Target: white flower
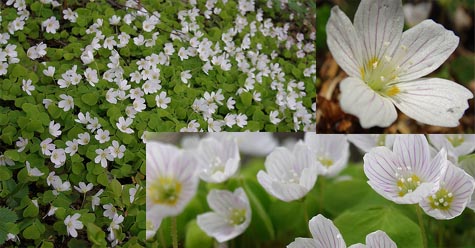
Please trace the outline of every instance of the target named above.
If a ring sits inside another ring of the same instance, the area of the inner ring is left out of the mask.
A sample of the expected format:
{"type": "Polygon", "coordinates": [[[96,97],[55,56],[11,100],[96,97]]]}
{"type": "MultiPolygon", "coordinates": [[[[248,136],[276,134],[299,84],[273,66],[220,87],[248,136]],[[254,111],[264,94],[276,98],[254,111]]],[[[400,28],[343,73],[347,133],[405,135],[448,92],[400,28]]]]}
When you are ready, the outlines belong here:
{"type": "Polygon", "coordinates": [[[54,215],[58,208],[53,206],[54,205],[51,205],[49,210],[48,213],[42,218],[46,218],[45,217],[54,215]]]}
{"type": "Polygon", "coordinates": [[[102,189],[100,189],[96,194],[91,197],[92,198],[91,205],[93,211],[95,211],[95,206],[101,205],[100,204],[100,200],[99,196],[105,191],[102,189]]]}
{"type": "Polygon", "coordinates": [[[66,146],[65,152],[72,156],[78,151],[78,148],[79,144],[77,139],[73,139],[73,141],[66,141],[66,146]]]}
{"type": "Polygon", "coordinates": [[[54,189],[53,192],[54,195],[57,196],[59,195],[59,192],[67,191],[71,190],[71,185],[69,181],[65,181],[64,184],[61,179],[57,176],[56,175],[55,179],[51,180],[53,181],[51,182],[54,189]]]}
{"type": "Polygon", "coordinates": [[[4,166],[7,165],[11,166],[15,165],[14,161],[2,154],[0,154],[0,166],[4,166]]]}
{"type": "Polygon", "coordinates": [[[8,72],[8,68],[9,64],[8,63],[4,63],[0,62],[0,76],[3,75],[4,75],[8,72]]]}
{"type": "Polygon", "coordinates": [[[442,150],[431,160],[428,142],[423,135],[399,135],[395,139],[392,151],[385,147],[378,147],[374,148],[364,156],[364,171],[369,180],[368,183],[375,191],[387,199],[399,204],[414,204],[419,202],[430,194],[431,190],[435,187],[440,178],[441,171],[445,167],[447,162],[445,150],[442,150]]]}
{"type": "Polygon", "coordinates": [[[235,101],[233,98],[234,97],[229,97],[226,103],[227,108],[230,110],[234,109],[234,106],[236,102],[235,101]]]}
{"type": "Polygon", "coordinates": [[[78,15],[78,13],[74,11],[73,12],[70,8],[66,8],[68,9],[63,10],[63,17],[65,20],[69,20],[70,22],[75,23],[77,19],[78,15]]]}
{"type": "Polygon", "coordinates": [[[230,137],[230,138],[218,140],[213,138],[204,138],[199,143],[196,152],[197,163],[201,173],[199,175],[202,180],[213,183],[220,183],[225,181],[235,174],[239,168],[240,160],[239,150],[236,139],[230,137]]]}
{"type": "Polygon", "coordinates": [[[32,80],[30,79],[27,80],[23,79],[22,82],[22,90],[26,92],[29,95],[31,95],[31,91],[34,91],[36,86],[32,85],[32,80]]]}
{"type": "Polygon", "coordinates": [[[99,149],[101,148],[95,150],[95,151],[97,155],[94,160],[96,164],[98,164],[100,163],[103,168],[106,168],[107,166],[107,161],[113,161],[114,159],[109,149],[110,148],[104,149],[99,149]]]}
{"type": "Polygon", "coordinates": [[[475,134],[429,134],[428,138],[430,142],[437,150],[441,150],[443,147],[447,152],[448,158],[457,165],[459,156],[467,155],[475,150],[475,134]]]}
{"type": "Polygon", "coordinates": [[[47,155],[45,156],[51,155],[51,152],[56,148],[55,144],[51,143],[52,141],[52,139],[50,138],[48,138],[46,139],[40,143],[40,146],[42,150],[43,155],[47,155]]]}
{"type": "Polygon", "coordinates": [[[314,239],[306,238],[295,238],[297,239],[286,247],[288,248],[299,248],[303,247],[316,248],[346,248],[346,244],[342,236],[337,228],[332,221],[319,214],[311,219],[309,222],[309,229],[314,239]]]}
{"type": "Polygon", "coordinates": [[[335,60],[349,76],[340,83],[341,94],[340,99],[340,105],[345,112],[355,115],[359,118],[362,127],[367,128],[375,126],[387,127],[396,120],[397,114],[395,106],[408,116],[422,123],[433,125],[451,127],[459,125],[458,121],[468,107],[467,99],[473,98],[473,93],[460,85],[448,80],[437,78],[422,78],[437,69],[452,53],[457,47],[459,39],[454,33],[435,23],[431,20],[426,20],[414,27],[402,33],[404,18],[401,1],[385,0],[372,1],[368,0],[362,0],[356,12],[353,25],[346,15],[337,7],[333,7],[326,29],[328,34],[327,41],[328,46],[335,60]]]}
{"type": "Polygon", "coordinates": [[[207,235],[215,238],[220,243],[228,241],[242,234],[248,227],[251,221],[251,213],[252,215],[250,204],[247,196],[242,188],[238,188],[233,192],[225,190],[211,190],[207,197],[208,203],[213,212],[210,212],[198,215],[197,220],[198,225],[207,235]]]}
{"type": "Polygon", "coordinates": [[[38,43],[40,44],[30,47],[27,51],[27,55],[30,59],[34,60],[38,58],[40,58],[46,55],[46,49],[47,45],[42,42],[38,43]]]}
{"type": "Polygon", "coordinates": [[[112,217],[112,221],[109,226],[107,230],[110,231],[114,230],[118,230],[120,228],[119,224],[121,224],[123,222],[124,218],[122,215],[115,214],[113,218],[112,217]]]}
{"type": "Polygon", "coordinates": [[[397,248],[397,246],[395,242],[383,231],[379,230],[376,231],[371,233],[366,236],[366,245],[360,244],[355,244],[348,247],[349,248],[397,248]]]}
{"type": "Polygon", "coordinates": [[[242,128],[246,125],[247,125],[247,119],[248,117],[244,114],[239,113],[236,117],[236,125],[242,128]]]}
{"type": "Polygon", "coordinates": [[[113,205],[109,203],[109,204],[102,205],[104,206],[102,207],[106,210],[103,213],[104,216],[110,218],[108,219],[113,219],[116,214],[117,216],[117,210],[113,205]]]}
{"type": "Polygon", "coordinates": [[[72,216],[69,215],[65,218],[64,223],[66,225],[68,234],[72,237],[77,237],[78,234],[76,230],[78,229],[78,230],[83,228],[83,226],[82,222],[78,220],[81,216],[79,213],[76,213],[72,216]]]}
{"type": "Polygon", "coordinates": [[[118,124],[117,122],[116,125],[119,129],[121,132],[125,133],[130,134],[134,132],[129,126],[132,124],[133,120],[134,119],[128,118],[128,117],[124,119],[125,118],[121,116],[118,120],[118,124]]]}
{"type": "Polygon", "coordinates": [[[54,73],[56,68],[52,66],[48,66],[47,69],[43,70],[43,73],[45,76],[52,77],[54,76],[54,73]]]}
{"type": "Polygon", "coordinates": [[[311,152],[306,145],[299,141],[294,147],[293,152],[284,147],[278,147],[266,157],[265,164],[266,172],[260,170],[257,175],[257,179],[267,192],[280,200],[288,202],[302,198],[312,189],[317,179],[317,167],[311,152]]]}
{"type": "Polygon", "coordinates": [[[101,129],[98,130],[97,131],[97,132],[95,136],[95,138],[98,142],[102,144],[110,140],[110,136],[109,138],[110,132],[107,130],[105,130],[105,131],[101,129]]]}
{"type": "Polygon", "coordinates": [[[129,189],[129,199],[130,203],[133,203],[134,199],[135,201],[135,196],[138,191],[141,187],[141,186],[137,184],[135,187],[129,189]]]}
{"type": "Polygon", "coordinates": [[[56,149],[52,151],[50,159],[52,163],[53,163],[56,165],[53,167],[57,168],[61,167],[65,162],[66,161],[66,157],[64,149],[56,149]]]}
{"type": "Polygon", "coordinates": [[[175,216],[181,213],[190,200],[195,196],[197,189],[199,178],[196,174],[196,162],[193,157],[181,150],[171,145],[164,144],[154,141],[148,141],[146,144],[146,167],[147,171],[146,186],[146,204],[147,220],[151,219],[151,223],[147,225],[148,234],[155,233],[159,226],[162,218],[168,216],[175,216]]]}
{"type": "Polygon", "coordinates": [[[74,108],[74,99],[70,96],[63,94],[62,95],[61,93],[60,98],[64,100],[62,100],[58,103],[58,107],[64,110],[65,111],[69,111],[69,110],[74,108]]]}
{"type": "Polygon", "coordinates": [[[79,192],[84,194],[91,190],[93,188],[93,184],[92,183],[88,183],[87,185],[83,182],[79,182],[79,187],[75,186],[74,185],[74,189],[75,189],[79,192]]]}
{"type": "Polygon", "coordinates": [[[97,82],[98,84],[99,79],[98,78],[97,71],[98,70],[92,69],[88,67],[85,71],[84,74],[85,77],[89,84],[94,87],[97,82]]]}
{"type": "MultiPolygon", "coordinates": [[[[345,248],[346,244],[341,234],[338,229],[333,223],[332,221],[319,214],[311,219],[309,222],[309,229],[314,239],[306,238],[296,238],[295,241],[288,245],[287,248],[303,248],[301,247],[310,248],[345,248]]],[[[348,247],[350,248],[397,248],[396,244],[390,238],[384,231],[378,230],[371,233],[366,236],[366,245],[360,244],[355,244],[348,247]]]]}
{"type": "Polygon", "coordinates": [[[155,102],[156,100],[157,107],[164,109],[166,109],[167,108],[169,103],[171,102],[171,98],[169,97],[167,97],[167,95],[165,91],[162,91],[160,94],[155,97],[155,102]]]}
{"type": "Polygon", "coordinates": [[[23,137],[19,137],[17,142],[15,143],[16,145],[19,149],[16,151],[21,152],[26,148],[26,147],[28,144],[28,139],[24,139],[23,137]]]}
{"type": "Polygon", "coordinates": [[[227,133],[221,133],[207,134],[210,136],[215,138],[220,139],[226,138],[230,136],[236,138],[238,143],[239,151],[246,154],[254,156],[265,156],[269,154],[278,144],[277,140],[274,137],[272,133],[266,132],[231,132],[227,133]]]}
{"type": "Polygon", "coordinates": [[[44,175],[44,173],[40,171],[40,170],[36,168],[32,168],[30,167],[30,163],[27,161],[25,162],[29,177],[30,176],[38,177],[44,175]]]}
{"type": "Polygon", "coordinates": [[[52,136],[57,137],[60,135],[61,135],[62,131],[60,129],[61,127],[59,123],[54,123],[56,122],[52,121],[49,124],[49,132],[52,136]]]}
{"type": "Polygon", "coordinates": [[[319,174],[330,177],[335,176],[345,168],[347,164],[349,156],[349,143],[344,135],[320,134],[310,133],[306,133],[304,140],[305,143],[314,154],[314,159],[317,163],[319,174]]]}
{"type": "Polygon", "coordinates": [[[181,76],[181,81],[186,84],[188,84],[188,79],[191,79],[192,77],[191,72],[190,74],[190,70],[186,70],[182,72],[181,71],[180,78],[181,76]]]}
{"type": "Polygon", "coordinates": [[[55,16],[53,16],[42,22],[42,27],[45,28],[47,33],[50,33],[55,34],[57,30],[60,26],[59,21],[56,20],[55,16]]]}
{"type": "Polygon", "coordinates": [[[81,145],[86,145],[88,144],[90,140],[90,136],[89,133],[85,132],[86,133],[82,133],[78,134],[78,143],[81,145]]]}
{"type": "Polygon", "coordinates": [[[282,121],[282,119],[278,118],[279,112],[276,110],[274,110],[270,112],[269,115],[270,122],[276,125],[282,121]]]}
{"type": "Polygon", "coordinates": [[[391,148],[394,142],[394,137],[395,139],[396,135],[376,134],[348,134],[347,136],[348,140],[356,146],[361,150],[366,153],[370,151],[373,148],[379,146],[386,146],[387,148],[391,148]]]}
{"type": "Polygon", "coordinates": [[[437,219],[451,219],[460,215],[471,200],[471,197],[474,191],[475,186],[475,182],[474,178],[467,174],[462,169],[457,167],[448,160],[448,164],[443,172],[439,182],[433,189],[429,196],[425,197],[419,204],[426,213],[427,214],[437,219]]]}
{"type": "Polygon", "coordinates": [[[120,145],[118,141],[114,140],[112,142],[112,146],[108,146],[110,147],[108,148],[111,154],[114,158],[118,158],[121,159],[124,155],[124,153],[126,149],[124,145],[120,145]]]}

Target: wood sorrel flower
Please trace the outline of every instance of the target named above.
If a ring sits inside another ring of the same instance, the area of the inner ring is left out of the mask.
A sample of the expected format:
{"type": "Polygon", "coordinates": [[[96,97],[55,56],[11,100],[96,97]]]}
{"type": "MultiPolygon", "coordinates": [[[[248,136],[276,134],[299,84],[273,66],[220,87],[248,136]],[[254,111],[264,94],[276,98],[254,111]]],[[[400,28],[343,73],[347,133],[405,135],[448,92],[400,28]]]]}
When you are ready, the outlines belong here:
{"type": "Polygon", "coordinates": [[[458,84],[448,80],[436,78],[422,78],[437,69],[452,53],[457,47],[459,39],[453,32],[430,20],[426,20],[403,33],[404,16],[400,0],[362,0],[358,8],[352,25],[349,19],[338,7],[334,7],[326,27],[327,33],[327,44],[336,61],[349,76],[340,83],[341,94],[340,103],[343,110],[358,117],[362,127],[367,128],[375,126],[387,127],[397,119],[397,112],[395,106],[408,116],[422,123],[440,126],[453,127],[458,125],[458,121],[468,107],[467,100],[474,96],[471,92],[458,84]]]}
{"type": "Polygon", "coordinates": [[[429,196],[425,197],[419,204],[424,211],[429,215],[437,219],[451,219],[460,215],[471,200],[471,196],[474,190],[475,180],[462,169],[457,167],[448,160],[448,165],[442,173],[441,179],[433,189],[429,196]]]}
{"type": "Polygon", "coordinates": [[[293,152],[283,147],[278,147],[266,158],[265,163],[266,172],[260,170],[257,175],[257,179],[267,192],[280,200],[288,202],[302,198],[312,189],[317,179],[317,174],[318,174],[316,162],[308,146],[299,141],[294,147],[293,152]]]}
{"type": "Polygon", "coordinates": [[[213,183],[220,183],[225,181],[236,173],[240,164],[240,157],[238,145],[236,139],[231,137],[218,140],[210,137],[201,140],[198,146],[196,157],[200,171],[199,175],[202,180],[213,183]]]}
{"type": "MultiPolygon", "coordinates": [[[[296,238],[295,241],[288,245],[287,248],[299,248],[303,247],[308,248],[346,248],[346,244],[340,232],[330,219],[325,218],[323,215],[319,214],[311,219],[309,222],[309,228],[313,238],[296,238]]],[[[358,244],[351,245],[349,248],[359,248],[363,247],[374,248],[396,248],[396,245],[384,231],[378,230],[371,233],[366,236],[366,245],[358,244]]]]}
{"type": "Polygon", "coordinates": [[[375,191],[387,199],[399,204],[412,204],[419,203],[423,198],[427,197],[439,181],[442,169],[446,166],[447,162],[445,149],[443,149],[431,160],[430,152],[428,143],[424,135],[401,135],[396,137],[394,143],[392,151],[385,147],[378,147],[374,148],[364,156],[364,171],[369,180],[368,183],[375,191]]]}
{"type": "Polygon", "coordinates": [[[209,212],[198,216],[197,219],[198,226],[208,235],[215,238],[220,243],[225,242],[234,238],[243,233],[249,225],[251,221],[251,207],[247,196],[242,188],[239,188],[232,192],[225,190],[213,190],[208,194],[207,199],[209,206],[215,212],[209,212]]]}
{"type": "Polygon", "coordinates": [[[313,153],[314,159],[317,163],[318,171],[319,174],[325,176],[335,176],[342,170],[346,167],[348,161],[349,155],[349,144],[345,135],[341,135],[323,134],[307,133],[305,135],[304,142],[309,148],[313,153]]]}

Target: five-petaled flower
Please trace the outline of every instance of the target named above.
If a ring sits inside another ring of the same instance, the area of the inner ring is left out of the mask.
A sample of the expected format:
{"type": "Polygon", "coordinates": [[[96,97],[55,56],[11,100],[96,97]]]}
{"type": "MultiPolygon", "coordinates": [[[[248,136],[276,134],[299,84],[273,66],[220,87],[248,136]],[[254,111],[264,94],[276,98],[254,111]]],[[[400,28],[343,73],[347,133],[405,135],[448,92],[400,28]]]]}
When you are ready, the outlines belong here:
{"type": "Polygon", "coordinates": [[[341,92],[340,103],[343,110],[358,117],[362,127],[367,128],[375,126],[386,127],[392,124],[397,118],[397,112],[395,106],[408,116],[422,123],[433,125],[449,127],[457,126],[464,112],[468,107],[467,100],[473,97],[472,92],[458,84],[448,80],[437,78],[422,78],[437,69],[452,53],[457,47],[460,39],[452,32],[447,30],[442,26],[430,20],[426,20],[403,33],[404,17],[401,0],[362,0],[356,12],[353,25],[349,19],[338,7],[334,7],[326,27],[327,33],[327,44],[336,61],[349,76],[341,82],[340,88],[341,92]]]}
{"type": "Polygon", "coordinates": [[[70,236],[75,238],[78,234],[76,230],[77,228],[78,230],[83,228],[83,224],[79,219],[81,215],[78,213],[76,213],[72,216],[69,215],[65,218],[64,223],[66,225],[67,231],[70,236]]]}

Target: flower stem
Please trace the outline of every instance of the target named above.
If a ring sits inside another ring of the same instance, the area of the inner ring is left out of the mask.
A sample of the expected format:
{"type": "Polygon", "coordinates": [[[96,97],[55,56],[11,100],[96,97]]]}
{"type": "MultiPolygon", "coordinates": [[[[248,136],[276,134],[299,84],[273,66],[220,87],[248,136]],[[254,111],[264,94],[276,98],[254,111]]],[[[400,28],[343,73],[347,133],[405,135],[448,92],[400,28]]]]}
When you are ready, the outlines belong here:
{"type": "Polygon", "coordinates": [[[83,208],[86,197],[86,193],[84,193],[83,196],[82,204],[81,205],[81,210],[83,208]]]}
{"type": "Polygon", "coordinates": [[[171,232],[173,245],[173,248],[178,248],[178,243],[177,226],[177,217],[173,217],[172,220],[171,232]]]}
{"type": "Polygon", "coordinates": [[[423,221],[423,214],[421,209],[419,205],[416,205],[416,210],[418,218],[418,220],[422,237],[423,245],[424,248],[426,248],[428,247],[427,242],[427,237],[425,231],[425,229],[423,221]]]}
{"type": "Polygon", "coordinates": [[[161,228],[159,228],[159,237],[160,243],[162,246],[163,247],[167,247],[166,241],[165,238],[163,231],[163,229],[161,228]]]}

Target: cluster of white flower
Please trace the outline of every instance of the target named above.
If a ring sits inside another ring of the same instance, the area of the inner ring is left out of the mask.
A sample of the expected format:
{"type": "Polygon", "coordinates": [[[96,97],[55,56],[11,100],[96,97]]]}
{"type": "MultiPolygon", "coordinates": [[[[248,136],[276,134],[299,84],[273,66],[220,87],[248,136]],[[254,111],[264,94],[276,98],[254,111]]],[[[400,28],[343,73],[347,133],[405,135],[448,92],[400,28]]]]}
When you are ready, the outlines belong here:
{"type": "MultiPolygon", "coordinates": [[[[369,180],[368,184],[378,193],[388,199],[400,204],[411,204],[418,203],[427,214],[438,219],[450,219],[460,215],[467,206],[475,211],[473,196],[475,192],[475,157],[463,158],[459,165],[454,165],[449,159],[458,161],[460,156],[466,155],[475,151],[475,135],[429,135],[432,147],[423,135],[320,135],[312,133],[306,133],[303,140],[295,140],[285,146],[277,147],[277,142],[270,133],[211,133],[203,137],[191,136],[182,139],[182,148],[152,140],[146,139],[147,151],[147,238],[153,237],[164,218],[179,215],[197,192],[198,178],[208,183],[222,183],[237,175],[240,165],[240,153],[249,153],[266,157],[264,165],[266,171],[257,172],[257,179],[261,186],[271,195],[283,201],[289,202],[303,198],[314,187],[318,176],[335,177],[347,166],[349,154],[349,140],[366,153],[364,157],[364,171],[369,180]]],[[[208,203],[213,212],[198,215],[197,220],[198,226],[208,235],[221,243],[240,235],[249,225],[251,208],[244,189],[238,188],[233,192],[226,190],[211,190],[208,194],[208,203]]],[[[347,247],[338,230],[330,220],[318,215],[310,221],[309,226],[314,239],[299,238],[287,247],[300,247],[305,243],[309,247],[347,247]]],[[[395,243],[381,230],[368,235],[366,239],[367,246],[378,243],[388,245],[384,247],[396,247],[395,243]]]]}
{"type": "Polygon", "coordinates": [[[430,136],[431,140],[435,147],[442,148],[435,155],[431,153],[429,143],[423,135],[408,135],[406,136],[397,136],[394,140],[392,151],[386,147],[376,147],[364,156],[364,170],[369,180],[368,184],[377,192],[384,197],[399,204],[414,204],[418,203],[427,214],[437,219],[451,219],[460,215],[470,202],[475,186],[475,179],[465,171],[448,160],[446,147],[457,147],[466,141],[463,147],[464,153],[469,153],[475,150],[475,137],[471,135],[465,138],[461,135],[455,140],[450,138],[445,140],[441,137],[430,136]]]}

